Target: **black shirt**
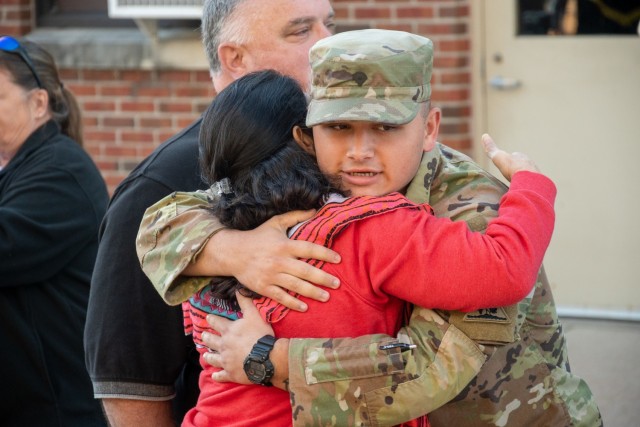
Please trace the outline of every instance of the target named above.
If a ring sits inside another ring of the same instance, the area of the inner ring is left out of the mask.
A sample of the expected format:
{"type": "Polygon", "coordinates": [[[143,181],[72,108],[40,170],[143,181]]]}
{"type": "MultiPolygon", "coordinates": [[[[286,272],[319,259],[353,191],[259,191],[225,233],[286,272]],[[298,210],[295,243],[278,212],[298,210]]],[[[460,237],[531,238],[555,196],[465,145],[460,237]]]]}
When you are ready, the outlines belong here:
{"type": "Polygon", "coordinates": [[[99,398],[116,398],[124,396],[144,400],[152,398],[168,399],[175,393],[176,416],[180,421],[185,411],[195,404],[198,394],[197,379],[200,369],[192,339],[184,335],[182,309],[166,305],[142,271],[135,251],[135,240],[145,209],[173,191],[193,191],[206,188],[201,178],[198,162],[199,119],[179,134],[162,144],[146,159],[116,188],[100,230],[100,244],[93,278],[85,334],[86,363],[93,383],[95,396],[99,398]]]}

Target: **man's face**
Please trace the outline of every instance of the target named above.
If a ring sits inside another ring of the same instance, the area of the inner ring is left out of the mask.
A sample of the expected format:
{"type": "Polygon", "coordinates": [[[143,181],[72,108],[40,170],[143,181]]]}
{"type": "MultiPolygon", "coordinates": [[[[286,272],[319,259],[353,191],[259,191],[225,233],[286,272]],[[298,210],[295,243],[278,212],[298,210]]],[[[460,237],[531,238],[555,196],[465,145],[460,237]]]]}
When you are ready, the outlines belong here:
{"type": "Polygon", "coordinates": [[[435,142],[435,136],[430,125],[431,119],[426,120],[419,112],[415,119],[405,125],[388,125],[374,122],[344,121],[320,124],[313,127],[314,145],[318,164],[323,173],[339,178],[343,189],[350,190],[352,196],[381,196],[395,191],[404,192],[409,183],[417,172],[423,152],[432,149],[435,142]]]}
{"type": "Polygon", "coordinates": [[[335,26],[333,19],[333,10],[328,0],[246,0],[241,6],[241,12],[247,11],[251,14],[248,20],[252,30],[253,40],[245,46],[250,56],[249,72],[265,69],[273,69],[296,79],[305,89],[309,89],[310,79],[310,69],[308,55],[311,46],[319,40],[332,34],[335,26]]]}

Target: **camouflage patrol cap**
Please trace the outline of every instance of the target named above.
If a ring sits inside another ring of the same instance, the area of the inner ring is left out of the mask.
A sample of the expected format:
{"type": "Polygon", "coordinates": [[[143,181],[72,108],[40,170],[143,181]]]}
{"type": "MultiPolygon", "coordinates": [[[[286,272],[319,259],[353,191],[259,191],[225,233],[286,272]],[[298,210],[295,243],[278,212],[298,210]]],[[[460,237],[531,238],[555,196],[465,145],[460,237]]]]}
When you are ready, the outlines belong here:
{"type": "Polygon", "coordinates": [[[404,124],[413,120],[423,103],[429,100],[431,92],[430,83],[433,59],[433,44],[428,38],[400,31],[369,29],[344,32],[318,41],[310,50],[310,62],[312,70],[311,100],[306,121],[307,127],[334,121],[368,121],[392,124],[404,124]]]}

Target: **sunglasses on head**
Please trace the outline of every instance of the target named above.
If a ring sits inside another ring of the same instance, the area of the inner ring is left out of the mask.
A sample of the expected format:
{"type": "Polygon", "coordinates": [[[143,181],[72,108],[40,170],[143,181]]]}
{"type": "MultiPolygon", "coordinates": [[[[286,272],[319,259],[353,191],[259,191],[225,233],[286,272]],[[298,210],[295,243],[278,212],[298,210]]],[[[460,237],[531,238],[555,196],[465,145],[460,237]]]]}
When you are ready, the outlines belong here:
{"type": "Polygon", "coordinates": [[[26,50],[21,46],[18,40],[10,36],[0,36],[0,51],[8,52],[17,54],[24,62],[28,67],[33,75],[38,85],[38,87],[42,89],[43,87],[42,83],[36,71],[32,61],[26,50]]]}

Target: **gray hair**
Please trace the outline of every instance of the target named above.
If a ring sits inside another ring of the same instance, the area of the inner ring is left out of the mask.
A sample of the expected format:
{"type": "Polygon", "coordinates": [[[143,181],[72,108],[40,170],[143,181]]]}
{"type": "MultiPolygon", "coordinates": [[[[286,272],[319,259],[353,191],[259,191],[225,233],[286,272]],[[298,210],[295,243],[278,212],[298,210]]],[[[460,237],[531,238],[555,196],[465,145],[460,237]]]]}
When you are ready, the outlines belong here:
{"type": "Polygon", "coordinates": [[[230,42],[240,44],[248,42],[251,37],[249,25],[245,25],[247,16],[252,16],[245,12],[241,16],[235,12],[241,4],[248,0],[206,0],[203,6],[202,24],[201,27],[202,39],[210,69],[212,73],[219,73],[221,66],[220,59],[218,55],[218,47],[225,42],[230,42]]]}

